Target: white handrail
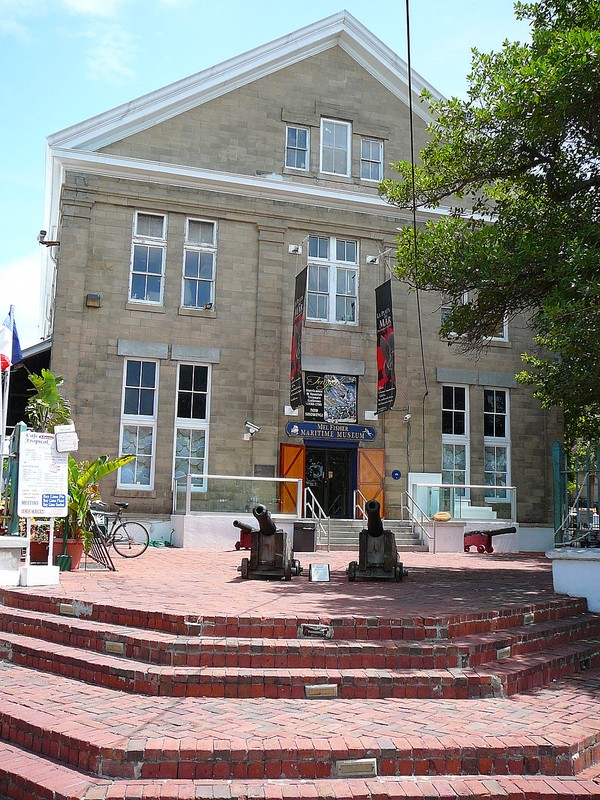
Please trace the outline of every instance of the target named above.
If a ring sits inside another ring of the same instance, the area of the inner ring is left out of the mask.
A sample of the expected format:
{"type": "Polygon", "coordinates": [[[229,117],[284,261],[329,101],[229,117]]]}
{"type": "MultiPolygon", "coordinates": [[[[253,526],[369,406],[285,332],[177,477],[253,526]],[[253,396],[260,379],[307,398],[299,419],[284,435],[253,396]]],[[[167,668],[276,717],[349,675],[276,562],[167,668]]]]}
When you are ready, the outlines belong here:
{"type": "Polygon", "coordinates": [[[421,530],[422,535],[424,534],[428,539],[432,539],[433,543],[433,547],[432,552],[435,553],[435,533],[436,529],[435,520],[430,519],[408,492],[403,492],[410,502],[410,503],[416,507],[420,513],[422,518],[426,520],[432,527],[433,532],[433,536],[431,536],[423,524],[422,520],[419,520],[414,514],[408,503],[405,505],[412,523],[418,526],[421,530]]]}
{"type": "Polygon", "coordinates": [[[308,519],[308,511],[310,511],[312,515],[310,518],[316,519],[318,528],[326,535],[327,543],[327,552],[330,552],[330,519],[325,513],[311,489],[307,486],[304,491],[305,499],[305,512],[308,519]],[[327,529],[323,524],[323,520],[327,520],[327,529]],[[316,508],[317,513],[314,512],[316,508]]]}
{"type": "Polygon", "coordinates": [[[366,515],[365,506],[368,501],[359,488],[354,490],[353,518],[358,519],[356,515],[357,510],[361,512],[362,516],[362,519],[366,519],[366,515]],[[360,500],[364,501],[361,504],[360,500]]]}

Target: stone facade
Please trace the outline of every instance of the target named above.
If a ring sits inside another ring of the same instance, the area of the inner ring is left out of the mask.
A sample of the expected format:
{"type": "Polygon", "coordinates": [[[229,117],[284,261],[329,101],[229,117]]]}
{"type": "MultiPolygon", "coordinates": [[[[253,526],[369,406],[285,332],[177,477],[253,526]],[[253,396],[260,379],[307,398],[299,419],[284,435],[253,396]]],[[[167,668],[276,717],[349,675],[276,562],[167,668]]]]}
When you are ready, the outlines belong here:
{"type": "MultiPolygon", "coordinates": [[[[120,451],[125,360],[153,361],[158,367],[152,479],[150,486],[118,488],[110,477],[103,482],[104,499],[126,498],[137,513],[164,515],[171,511],[178,364],[207,365],[210,369],[207,471],[214,474],[280,474],[280,444],[292,443],[285,426],[294,418],[284,411],[289,402],[290,344],[296,274],[308,264],[308,237],[337,238],[358,243],[358,324],[341,324],[304,320],[302,354],[313,371],[327,372],[343,359],[358,376],[358,424],[365,424],[365,413],[376,409],[375,287],[389,278],[396,228],[412,223],[408,213],[378,200],[377,182],[360,179],[360,150],[362,138],[383,142],[385,176],[392,176],[389,163],[410,157],[407,102],[382,77],[401,61],[390,56],[376,76],[354,57],[347,46],[348,24],[355,42],[373,54],[372,37],[344,12],[338,18],[340,41],[324,49],[304,52],[299,38],[293,62],[267,69],[259,77],[218,88],[195,105],[188,99],[166,106],[158,96],[153,114],[127,132],[104,130],[95,145],[72,144],[79,158],[55,157],[65,170],[53,212],[61,243],[55,280],[52,369],[64,376],[78,431],[82,459],[120,451]],[[163,292],[159,303],[142,303],[128,299],[135,213],[164,216],[166,225],[163,292]],[[182,270],[186,221],[191,218],[216,223],[216,283],[211,308],[182,307],[182,270]],[[320,172],[321,118],[352,123],[352,163],[349,177],[320,172]],[[286,124],[310,130],[310,168],[304,171],[285,167],[286,124]],[[258,435],[243,439],[247,419],[261,427],[258,435]],[[87,294],[101,294],[101,308],[86,307],[87,294]],[[289,251],[302,244],[302,255],[289,251]]],[[[373,442],[360,441],[359,448],[385,449],[384,487],[387,516],[397,516],[408,471],[440,473],[442,432],[441,386],[465,386],[469,402],[470,483],[484,483],[483,389],[491,387],[506,391],[510,404],[510,482],[518,487],[519,519],[547,525],[551,510],[551,443],[560,433],[559,421],[513,381],[530,338],[524,319],[510,322],[507,340],[492,342],[476,361],[438,337],[442,301],[438,294],[420,294],[420,323],[416,298],[402,283],[393,280],[397,395],[395,409],[368,424],[378,432],[373,442]],[[393,469],[403,473],[399,482],[391,478],[393,469]]],[[[425,119],[415,116],[417,148],[426,139],[425,119]]],[[[71,131],[51,137],[51,150],[76,135],[71,131]]],[[[354,465],[347,476],[348,493],[358,485],[354,465]]],[[[238,72],[243,77],[253,62],[251,53],[238,72]]]]}

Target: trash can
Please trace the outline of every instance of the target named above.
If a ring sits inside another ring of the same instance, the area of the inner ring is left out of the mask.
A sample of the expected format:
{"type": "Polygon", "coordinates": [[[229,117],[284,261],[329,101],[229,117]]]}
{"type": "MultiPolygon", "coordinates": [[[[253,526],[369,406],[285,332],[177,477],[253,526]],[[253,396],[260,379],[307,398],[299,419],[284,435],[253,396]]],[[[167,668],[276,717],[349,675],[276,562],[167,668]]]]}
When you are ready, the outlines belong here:
{"type": "Polygon", "coordinates": [[[315,523],[305,522],[295,522],[293,529],[293,552],[314,552],[316,544],[315,541],[315,532],[316,528],[315,523]]]}

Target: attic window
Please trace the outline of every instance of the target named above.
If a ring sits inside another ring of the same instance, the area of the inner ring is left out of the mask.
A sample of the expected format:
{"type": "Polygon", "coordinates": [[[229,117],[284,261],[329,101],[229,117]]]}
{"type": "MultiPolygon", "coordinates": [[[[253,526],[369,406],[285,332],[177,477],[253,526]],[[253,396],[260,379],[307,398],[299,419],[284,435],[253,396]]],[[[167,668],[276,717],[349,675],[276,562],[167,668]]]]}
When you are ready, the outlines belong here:
{"type": "Polygon", "coordinates": [[[320,171],[329,174],[349,176],[351,161],[351,123],[323,118],[321,122],[321,154],[320,171]]]}

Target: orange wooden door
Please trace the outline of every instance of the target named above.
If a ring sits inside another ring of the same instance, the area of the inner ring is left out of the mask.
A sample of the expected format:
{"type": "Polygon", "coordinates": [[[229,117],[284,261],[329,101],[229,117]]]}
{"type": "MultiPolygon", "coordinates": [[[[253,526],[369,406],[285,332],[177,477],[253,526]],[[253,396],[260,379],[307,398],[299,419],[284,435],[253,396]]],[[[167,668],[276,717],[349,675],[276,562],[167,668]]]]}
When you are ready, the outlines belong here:
{"type": "Polygon", "coordinates": [[[358,451],[358,488],[365,497],[367,501],[376,500],[380,503],[381,509],[380,513],[383,518],[385,514],[384,497],[385,475],[385,449],[374,449],[360,448],[358,451]]]}
{"type": "MultiPolygon", "coordinates": [[[[304,487],[306,455],[306,449],[304,445],[282,443],[280,446],[280,454],[279,471],[280,477],[302,479],[302,488],[304,487]]],[[[280,483],[279,498],[280,496],[280,513],[295,513],[297,508],[296,503],[296,484],[290,483],[280,483]]],[[[301,506],[303,510],[303,498],[301,506]]]]}

